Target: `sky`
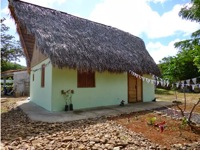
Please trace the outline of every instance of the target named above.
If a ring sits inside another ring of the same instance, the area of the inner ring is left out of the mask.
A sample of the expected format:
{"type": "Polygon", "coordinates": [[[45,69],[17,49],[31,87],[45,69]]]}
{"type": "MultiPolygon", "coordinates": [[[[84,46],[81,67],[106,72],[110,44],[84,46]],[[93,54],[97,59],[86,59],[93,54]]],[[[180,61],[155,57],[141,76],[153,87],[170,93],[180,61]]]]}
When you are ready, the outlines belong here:
{"type": "MultiPolygon", "coordinates": [[[[112,26],[132,34],[139,37],[145,41],[146,48],[157,64],[162,58],[175,55],[179,50],[174,48],[174,43],[183,40],[190,38],[191,33],[200,28],[200,24],[187,20],[183,20],[178,14],[181,8],[186,5],[189,5],[190,0],[22,0],[24,1],[38,5],[54,9],[68,13],[79,17],[84,18],[107,25],[112,26]]],[[[8,4],[8,0],[1,0],[1,18],[6,18],[5,24],[10,27],[9,34],[14,35],[18,39],[19,39],[14,22],[9,15],[8,4]]],[[[22,61],[17,63],[25,66],[26,64],[25,59],[19,59],[22,61]]]]}

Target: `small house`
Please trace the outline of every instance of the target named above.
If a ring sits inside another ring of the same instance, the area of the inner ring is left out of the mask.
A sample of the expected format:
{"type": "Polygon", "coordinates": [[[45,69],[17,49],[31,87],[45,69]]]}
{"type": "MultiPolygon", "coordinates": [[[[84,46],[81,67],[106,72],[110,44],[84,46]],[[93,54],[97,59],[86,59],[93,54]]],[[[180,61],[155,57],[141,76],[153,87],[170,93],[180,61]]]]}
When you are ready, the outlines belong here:
{"type": "Polygon", "coordinates": [[[12,95],[16,97],[23,96],[29,96],[29,92],[30,86],[29,88],[30,82],[30,80],[29,75],[27,71],[27,69],[20,69],[16,70],[9,70],[2,72],[1,71],[1,76],[3,83],[3,94],[1,95],[12,95]],[[8,78],[12,78],[14,80],[5,80],[8,78]],[[8,87],[7,83],[10,83],[8,87]],[[11,85],[12,83],[12,87],[11,85]]]}
{"type": "Polygon", "coordinates": [[[152,78],[150,74],[158,75],[160,72],[156,64],[148,52],[142,39],[131,34],[110,26],[98,23],[85,19],[71,15],[67,13],[16,0],[9,0],[9,7],[11,14],[15,21],[23,49],[26,56],[27,66],[30,73],[30,100],[35,103],[50,111],[63,111],[65,106],[66,100],[61,91],[73,90],[72,103],[75,110],[80,109],[104,106],[118,105],[123,99],[126,103],[141,102],[148,102],[154,100],[154,85],[144,82],[140,79],[133,76],[129,73],[130,70],[144,77],[152,78]]]}

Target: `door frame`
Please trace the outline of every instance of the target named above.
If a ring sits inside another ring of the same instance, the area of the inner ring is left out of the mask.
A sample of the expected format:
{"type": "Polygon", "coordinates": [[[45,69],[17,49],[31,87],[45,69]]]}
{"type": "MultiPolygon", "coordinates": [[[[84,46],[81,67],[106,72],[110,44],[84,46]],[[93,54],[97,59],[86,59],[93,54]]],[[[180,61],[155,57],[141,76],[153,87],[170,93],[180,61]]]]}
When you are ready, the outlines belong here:
{"type": "Polygon", "coordinates": [[[140,79],[139,80],[141,80],[141,100],[138,100],[138,90],[137,85],[138,87],[138,78],[137,78],[134,76],[136,79],[136,101],[134,102],[130,102],[129,99],[129,83],[130,85],[129,79],[130,81],[129,76],[132,76],[132,74],[128,72],[127,75],[128,81],[127,79],[128,83],[127,86],[128,92],[127,90],[128,98],[128,103],[142,102],[143,102],[143,81],[144,80],[140,79]]]}

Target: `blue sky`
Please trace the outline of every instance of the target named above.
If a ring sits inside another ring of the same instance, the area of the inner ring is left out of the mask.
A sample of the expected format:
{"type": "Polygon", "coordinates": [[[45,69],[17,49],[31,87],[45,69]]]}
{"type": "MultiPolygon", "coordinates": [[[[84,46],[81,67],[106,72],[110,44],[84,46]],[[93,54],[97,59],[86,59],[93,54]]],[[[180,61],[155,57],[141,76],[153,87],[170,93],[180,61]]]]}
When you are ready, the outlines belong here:
{"type": "MultiPolygon", "coordinates": [[[[73,15],[77,16],[108,25],[115,27],[130,33],[143,39],[146,45],[148,51],[157,64],[163,57],[171,56],[175,55],[178,50],[174,48],[174,42],[175,42],[189,38],[191,33],[196,30],[200,28],[199,24],[181,19],[178,15],[178,13],[182,7],[190,2],[190,0],[22,0],[24,1],[42,6],[51,8],[72,14],[73,15]]],[[[17,39],[18,37],[14,23],[12,19],[10,19],[7,0],[3,0],[1,4],[1,18],[4,17],[6,18],[5,24],[10,27],[10,34],[13,34],[17,39]]],[[[21,59],[20,64],[25,65],[25,60],[21,59]]]]}

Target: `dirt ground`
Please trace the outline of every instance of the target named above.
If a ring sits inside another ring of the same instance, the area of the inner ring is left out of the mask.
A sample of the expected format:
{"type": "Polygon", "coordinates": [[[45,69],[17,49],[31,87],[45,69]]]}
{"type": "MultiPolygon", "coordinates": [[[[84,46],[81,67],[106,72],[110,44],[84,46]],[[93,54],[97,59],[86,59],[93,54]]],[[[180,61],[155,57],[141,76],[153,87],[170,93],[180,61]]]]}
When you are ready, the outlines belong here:
{"type": "MultiPolygon", "coordinates": [[[[200,125],[198,124],[195,131],[192,131],[188,125],[183,125],[182,120],[176,120],[169,117],[152,112],[148,111],[149,112],[134,113],[111,118],[110,119],[114,120],[117,122],[130,130],[140,133],[152,141],[159,144],[164,145],[168,148],[173,144],[179,143],[181,144],[192,143],[198,141],[200,141],[200,125]],[[154,117],[156,118],[156,123],[160,123],[165,122],[163,132],[161,132],[160,128],[153,125],[148,124],[149,120],[154,117]]],[[[186,93],[184,96],[184,93],[177,92],[171,91],[159,89],[157,89],[156,94],[156,98],[160,100],[169,101],[173,102],[172,101],[176,100],[181,102],[184,103],[185,97],[186,99],[186,107],[185,111],[190,112],[194,105],[198,100],[200,98],[200,94],[198,93],[186,93]]],[[[200,117],[200,107],[199,105],[194,109],[194,113],[198,113],[200,117]]],[[[176,105],[171,108],[174,109],[179,110],[176,105]]],[[[183,110],[184,108],[184,104],[182,104],[180,106],[183,110]]]]}
{"type": "Polygon", "coordinates": [[[1,97],[1,113],[7,112],[14,107],[17,101],[21,101],[27,99],[27,97],[17,97],[17,98],[10,96],[6,96],[8,97],[5,96],[3,97],[1,97]]]}
{"type": "Polygon", "coordinates": [[[140,133],[153,142],[161,145],[165,145],[169,149],[171,145],[179,143],[179,144],[190,143],[200,141],[200,127],[198,127],[197,131],[193,132],[188,125],[182,126],[181,127],[182,121],[178,120],[175,120],[169,117],[163,116],[153,112],[148,111],[148,112],[133,113],[128,115],[122,115],[117,117],[111,118],[110,119],[115,121],[127,128],[135,132],[140,133]],[[166,122],[164,125],[164,129],[162,133],[160,129],[161,128],[149,124],[150,119],[154,117],[156,117],[156,119],[155,123],[159,123],[166,122]]]}
{"type": "MultiPolygon", "coordinates": [[[[180,120],[175,120],[170,117],[164,116],[160,114],[156,113],[152,111],[148,111],[146,112],[133,113],[129,114],[123,115],[117,117],[109,118],[107,119],[114,121],[118,124],[123,126],[123,127],[135,132],[143,135],[143,136],[151,141],[160,145],[166,146],[167,149],[170,149],[170,146],[177,143],[185,145],[200,141],[200,129],[199,124],[195,131],[192,131],[189,126],[185,125],[182,125],[182,121],[180,120]],[[162,133],[160,128],[153,125],[150,125],[149,122],[154,116],[156,119],[155,124],[164,122],[166,123],[163,125],[164,129],[162,133]]],[[[28,97],[11,98],[13,97],[4,97],[1,101],[1,114],[10,111],[14,108],[16,102],[19,101],[24,100],[28,97]]],[[[193,100],[192,103],[187,103],[186,111],[190,111],[194,104],[193,100]]],[[[200,113],[200,108],[198,105],[194,111],[196,113],[200,113]]],[[[20,115],[21,119],[20,124],[24,119],[23,115],[20,115]]],[[[4,118],[12,119],[12,116],[8,116],[4,118]]],[[[14,133],[9,130],[8,133],[14,133]]],[[[14,114],[12,113],[8,113],[7,115],[14,114]]],[[[198,95],[193,99],[197,99],[198,95]]],[[[5,120],[1,120],[5,122],[7,121],[5,120]]],[[[180,107],[184,107],[183,105],[180,107]]],[[[172,108],[176,108],[175,106],[172,108]]],[[[22,131],[20,131],[20,135],[22,131]]],[[[8,130],[9,128],[5,129],[8,130]]],[[[3,139],[5,139],[4,136],[3,139]]]]}

